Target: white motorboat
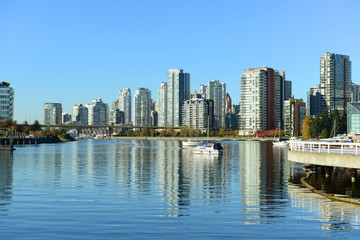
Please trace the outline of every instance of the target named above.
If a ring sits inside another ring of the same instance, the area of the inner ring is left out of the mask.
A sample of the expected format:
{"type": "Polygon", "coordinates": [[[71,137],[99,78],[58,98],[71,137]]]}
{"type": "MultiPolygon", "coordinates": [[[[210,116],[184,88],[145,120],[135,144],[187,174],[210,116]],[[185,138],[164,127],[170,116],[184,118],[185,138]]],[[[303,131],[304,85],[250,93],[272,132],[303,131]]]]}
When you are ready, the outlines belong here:
{"type": "Polygon", "coordinates": [[[223,149],[220,143],[205,143],[207,144],[200,145],[196,147],[193,149],[193,153],[198,154],[206,154],[221,155],[223,153],[223,149]]]}
{"type": "Polygon", "coordinates": [[[278,142],[273,142],[273,146],[284,147],[289,146],[289,143],[285,141],[280,141],[278,142]]]}
{"type": "Polygon", "coordinates": [[[185,147],[194,147],[199,145],[203,143],[203,141],[191,139],[190,139],[186,141],[182,141],[182,145],[185,147]]]}

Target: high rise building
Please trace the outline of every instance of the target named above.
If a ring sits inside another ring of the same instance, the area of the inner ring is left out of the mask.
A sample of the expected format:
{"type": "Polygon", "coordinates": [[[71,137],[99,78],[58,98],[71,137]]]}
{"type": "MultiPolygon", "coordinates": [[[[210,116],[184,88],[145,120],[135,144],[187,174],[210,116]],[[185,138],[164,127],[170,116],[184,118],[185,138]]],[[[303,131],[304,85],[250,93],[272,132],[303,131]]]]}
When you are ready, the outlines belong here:
{"type": "Polygon", "coordinates": [[[284,80],[284,100],[289,100],[292,96],[292,82],[287,80],[284,80]]]}
{"type": "Polygon", "coordinates": [[[226,114],[231,113],[232,113],[232,100],[229,94],[227,92],[225,95],[225,110],[226,114]]]}
{"type": "Polygon", "coordinates": [[[110,117],[109,121],[110,125],[124,125],[125,117],[125,116],[124,112],[123,112],[116,108],[117,109],[112,109],[110,113],[110,117]]]}
{"type": "Polygon", "coordinates": [[[62,107],[61,103],[45,103],[44,106],[44,124],[47,125],[61,125],[62,123],[62,107]]]}
{"type": "Polygon", "coordinates": [[[124,112],[125,118],[125,124],[131,124],[131,92],[130,88],[125,88],[119,91],[118,105],[118,109],[123,112],[124,112]]]}
{"type": "Polygon", "coordinates": [[[322,110],[326,108],[328,111],[333,112],[336,108],[340,113],[344,113],[346,110],[347,104],[350,100],[351,94],[351,62],[348,55],[344,55],[326,52],[327,53],[323,54],[320,60],[320,89],[323,96],[322,110]]]}
{"type": "Polygon", "coordinates": [[[183,125],[190,126],[188,127],[193,127],[195,129],[199,129],[204,132],[208,129],[208,123],[210,124],[209,127],[211,129],[213,129],[214,125],[214,104],[213,100],[205,99],[189,99],[191,100],[187,100],[184,104],[183,113],[183,118],[184,120],[183,125]]]}
{"type": "Polygon", "coordinates": [[[310,88],[310,89],[307,93],[307,105],[306,114],[307,116],[311,116],[320,115],[322,110],[321,104],[323,101],[323,97],[321,94],[320,85],[317,85],[317,86],[310,88]]]}
{"type": "Polygon", "coordinates": [[[207,84],[201,84],[199,87],[199,94],[201,94],[203,99],[207,99],[206,92],[207,94],[207,84]]]}
{"type": "Polygon", "coordinates": [[[166,82],[162,82],[159,88],[158,93],[158,98],[156,106],[156,110],[158,113],[158,126],[166,127],[167,125],[167,84],[166,82]]]}
{"type": "Polygon", "coordinates": [[[69,113],[63,112],[62,115],[62,123],[65,124],[69,124],[71,121],[72,117],[69,113]]]}
{"type": "Polygon", "coordinates": [[[77,104],[73,106],[72,111],[72,121],[78,124],[83,125],[88,125],[88,108],[84,106],[81,104],[77,104]]]}
{"type": "Polygon", "coordinates": [[[351,102],[359,102],[360,100],[360,85],[353,83],[352,82],[351,89],[351,102]]]}
{"type": "Polygon", "coordinates": [[[0,122],[7,121],[13,121],[14,107],[14,89],[12,88],[8,82],[1,82],[0,85],[0,122]]]}
{"type": "Polygon", "coordinates": [[[139,88],[135,91],[134,98],[134,125],[137,126],[151,126],[151,107],[152,101],[151,96],[151,92],[149,89],[143,88],[139,88]]]}
{"type": "Polygon", "coordinates": [[[85,106],[88,108],[88,124],[91,125],[109,125],[109,108],[108,104],[105,103],[100,99],[96,100],[94,100],[89,104],[85,106]]]}
{"type": "Polygon", "coordinates": [[[285,134],[289,136],[296,137],[301,135],[302,125],[303,120],[305,119],[306,113],[306,105],[303,101],[302,99],[297,99],[289,98],[291,99],[285,101],[284,104],[284,114],[283,112],[284,120],[284,126],[285,134]]]}
{"type": "Polygon", "coordinates": [[[186,100],[190,99],[190,74],[185,72],[181,69],[169,69],[167,76],[168,77],[167,88],[167,125],[172,125],[173,127],[177,127],[181,126],[183,122],[182,113],[183,105],[186,100]]]}
{"type": "Polygon", "coordinates": [[[225,105],[226,84],[224,83],[220,83],[220,81],[218,80],[213,80],[208,82],[207,86],[207,98],[213,100],[214,102],[214,112],[215,124],[215,128],[219,129],[225,127],[225,110],[226,103],[225,105]]]}
{"type": "Polygon", "coordinates": [[[240,113],[239,128],[241,134],[252,134],[256,132],[271,129],[276,129],[281,121],[281,107],[283,99],[281,92],[281,88],[282,84],[279,72],[271,68],[265,67],[260,68],[251,68],[243,73],[241,77],[241,90],[240,113]]]}

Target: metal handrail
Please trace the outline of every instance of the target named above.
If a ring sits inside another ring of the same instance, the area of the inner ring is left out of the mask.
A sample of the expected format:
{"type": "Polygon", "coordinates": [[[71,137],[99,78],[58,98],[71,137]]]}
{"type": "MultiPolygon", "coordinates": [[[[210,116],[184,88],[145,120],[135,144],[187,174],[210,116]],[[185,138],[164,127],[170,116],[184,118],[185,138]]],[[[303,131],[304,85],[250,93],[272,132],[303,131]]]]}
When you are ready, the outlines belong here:
{"type": "Polygon", "coordinates": [[[289,144],[291,150],[293,151],[312,152],[325,153],[346,154],[358,155],[359,154],[358,148],[360,147],[360,143],[337,142],[332,142],[314,141],[290,141],[289,144]]]}

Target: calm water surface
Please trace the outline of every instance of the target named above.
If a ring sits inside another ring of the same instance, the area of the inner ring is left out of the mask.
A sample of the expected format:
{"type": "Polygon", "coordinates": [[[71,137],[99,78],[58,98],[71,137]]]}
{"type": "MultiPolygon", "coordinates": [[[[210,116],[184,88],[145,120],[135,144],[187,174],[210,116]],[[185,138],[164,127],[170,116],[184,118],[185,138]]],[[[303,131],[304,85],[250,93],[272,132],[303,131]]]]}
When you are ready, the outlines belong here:
{"type": "Polygon", "coordinates": [[[327,238],[346,239],[358,236],[360,207],[328,200],[307,190],[292,182],[302,174],[301,167],[288,163],[286,151],[274,147],[270,144],[257,142],[223,142],[224,153],[221,157],[192,155],[191,149],[183,149],[179,141],[103,140],[85,140],[71,143],[16,147],[15,153],[0,152],[0,239],[211,239],[252,239],[327,238]]]}

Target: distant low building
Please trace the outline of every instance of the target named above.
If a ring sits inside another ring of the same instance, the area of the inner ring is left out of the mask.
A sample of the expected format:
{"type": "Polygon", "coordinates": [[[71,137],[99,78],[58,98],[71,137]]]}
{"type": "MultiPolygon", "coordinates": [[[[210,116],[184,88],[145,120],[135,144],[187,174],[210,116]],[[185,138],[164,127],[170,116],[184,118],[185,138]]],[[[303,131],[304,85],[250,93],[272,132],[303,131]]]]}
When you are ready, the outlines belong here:
{"type": "Polygon", "coordinates": [[[61,103],[45,103],[44,106],[44,124],[47,125],[61,125],[62,123],[62,107],[61,103]]]}
{"type": "Polygon", "coordinates": [[[0,122],[9,121],[13,121],[14,107],[14,90],[10,85],[8,82],[1,82],[0,85],[0,122]]]}
{"type": "Polygon", "coordinates": [[[62,122],[63,124],[67,124],[71,122],[72,118],[72,116],[68,113],[64,112],[63,114],[62,112],[62,122]]]}

